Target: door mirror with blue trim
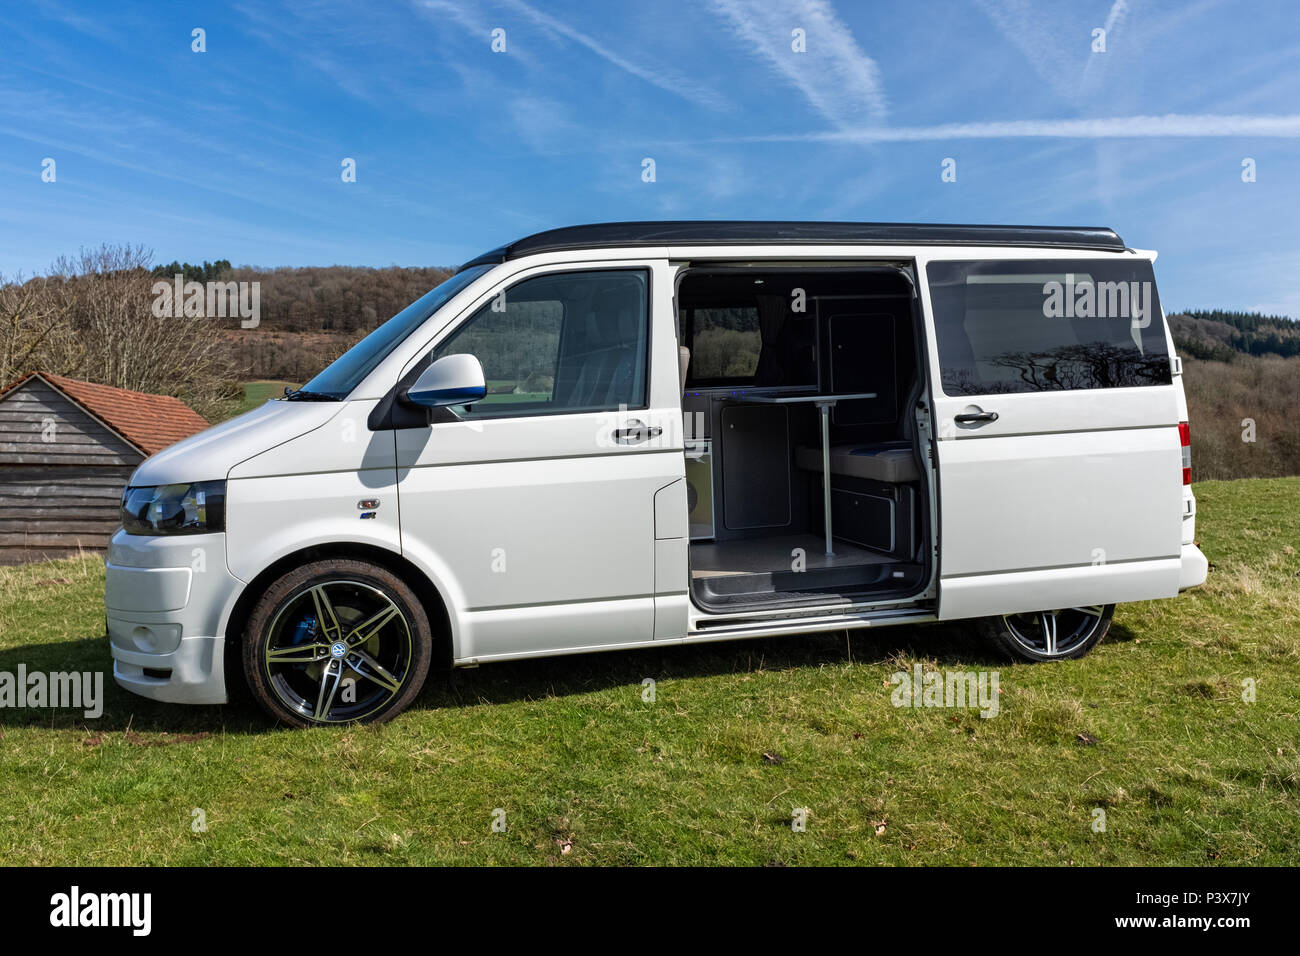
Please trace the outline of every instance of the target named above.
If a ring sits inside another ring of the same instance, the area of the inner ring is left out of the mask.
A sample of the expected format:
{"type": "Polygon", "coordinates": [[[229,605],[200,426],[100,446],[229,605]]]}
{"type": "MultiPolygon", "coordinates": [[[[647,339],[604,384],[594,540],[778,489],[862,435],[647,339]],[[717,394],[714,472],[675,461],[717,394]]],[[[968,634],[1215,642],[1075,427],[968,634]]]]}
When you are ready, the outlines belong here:
{"type": "Polygon", "coordinates": [[[472,355],[463,353],[443,356],[428,366],[408,389],[403,397],[407,403],[429,408],[470,404],[482,400],[487,392],[483,369],[478,359],[472,355]]]}

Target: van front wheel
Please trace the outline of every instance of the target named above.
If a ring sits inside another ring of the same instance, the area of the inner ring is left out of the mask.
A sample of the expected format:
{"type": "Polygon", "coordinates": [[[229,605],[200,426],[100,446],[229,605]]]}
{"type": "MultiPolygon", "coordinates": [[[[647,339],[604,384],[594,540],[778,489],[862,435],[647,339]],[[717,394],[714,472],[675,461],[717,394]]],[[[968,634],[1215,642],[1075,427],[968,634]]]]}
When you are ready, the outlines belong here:
{"type": "Polygon", "coordinates": [[[310,563],[279,578],[266,591],[251,612],[242,647],[244,671],[250,691],[263,709],[284,723],[299,727],[384,721],[401,712],[417,696],[428,673],[433,647],[431,625],[416,595],[395,573],[368,562],[345,559],[328,559],[310,563]]]}
{"type": "Polygon", "coordinates": [[[1115,604],[1101,606],[1091,606],[1023,613],[983,619],[983,628],[993,643],[1015,658],[1036,662],[1079,658],[1086,654],[1105,637],[1112,621],[1115,604]]]}

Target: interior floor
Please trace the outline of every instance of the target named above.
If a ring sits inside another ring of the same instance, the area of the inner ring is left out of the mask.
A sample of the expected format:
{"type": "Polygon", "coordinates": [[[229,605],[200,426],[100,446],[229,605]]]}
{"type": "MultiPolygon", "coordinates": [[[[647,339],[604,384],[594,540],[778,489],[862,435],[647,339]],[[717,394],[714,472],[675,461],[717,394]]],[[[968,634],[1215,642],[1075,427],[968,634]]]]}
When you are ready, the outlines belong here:
{"type": "Polygon", "coordinates": [[[705,606],[738,610],[757,605],[778,602],[785,605],[841,603],[857,600],[866,595],[881,599],[914,591],[922,580],[924,567],[836,542],[835,549],[846,552],[831,559],[821,554],[815,562],[811,553],[808,567],[796,570],[788,550],[750,548],[740,553],[728,543],[718,547],[705,544],[692,544],[692,594],[705,606]],[[711,553],[722,567],[716,569],[698,568],[699,556],[711,553]],[[757,566],[765,555],[769,562],[765,569],[757,566]]]}
{"type": "Polygon", "coordinates": [[[691,577],[707,577],[768,572],[785,566],[793,568],[795,562],[794,551],[801,548],[803,552],[803,567],[807,570],[850,567],[892,563],[892,557],[840,540],[833,541],[834,555],[826,555],[824,538],[809,533],[718,542],[698,542],[690,545],[691,577]]]}

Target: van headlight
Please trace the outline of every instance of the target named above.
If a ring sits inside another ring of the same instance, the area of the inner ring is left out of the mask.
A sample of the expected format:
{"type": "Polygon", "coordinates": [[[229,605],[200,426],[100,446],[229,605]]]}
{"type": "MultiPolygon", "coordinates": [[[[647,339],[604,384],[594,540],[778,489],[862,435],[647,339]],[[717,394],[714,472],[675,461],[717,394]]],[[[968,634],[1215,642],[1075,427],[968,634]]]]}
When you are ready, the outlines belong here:
{"type": "Polygon", "coordinates": [[[127,487],[123,493],[121,511],[123,527],[127,534],[140,535],[173,535],[198,534],[225,531],[225,481],[206,481],[185,484],[127,487]]]}

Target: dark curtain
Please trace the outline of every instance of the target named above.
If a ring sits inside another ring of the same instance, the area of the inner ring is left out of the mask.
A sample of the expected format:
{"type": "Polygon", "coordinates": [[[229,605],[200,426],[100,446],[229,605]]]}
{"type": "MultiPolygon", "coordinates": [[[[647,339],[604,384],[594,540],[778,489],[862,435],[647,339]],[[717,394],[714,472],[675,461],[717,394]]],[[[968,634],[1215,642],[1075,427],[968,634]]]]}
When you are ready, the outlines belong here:
{"type": "Polygon", "coordinates": [[[758,295],[757,299],[761,344],[761,349],[755,377],[756,385],[783,385],[785,377],[781,359],[781,354],[777,344],[788,314],[788,303],[783,295],[758,295]]]}

